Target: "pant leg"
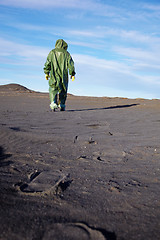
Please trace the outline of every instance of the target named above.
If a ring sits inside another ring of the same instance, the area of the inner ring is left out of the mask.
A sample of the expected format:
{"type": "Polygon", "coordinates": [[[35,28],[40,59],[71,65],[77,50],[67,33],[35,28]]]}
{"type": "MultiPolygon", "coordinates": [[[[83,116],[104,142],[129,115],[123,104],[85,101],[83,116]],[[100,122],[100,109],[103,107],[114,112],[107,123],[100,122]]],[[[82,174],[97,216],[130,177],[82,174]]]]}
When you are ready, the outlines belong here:
{"type": "Polygon", "coordinates": [[[52,103],[53,102],[57,104],[57,99],[58,89],[55,87],[49,87],[49,92],[50,102],[52,103]]]}
{"type": "Polygon", "coordinates": [[[60,107],[65,109],[65,104],[67,97],[67,91],[63,89],[62,89],[59,94],[60,106],[60,107]]]}

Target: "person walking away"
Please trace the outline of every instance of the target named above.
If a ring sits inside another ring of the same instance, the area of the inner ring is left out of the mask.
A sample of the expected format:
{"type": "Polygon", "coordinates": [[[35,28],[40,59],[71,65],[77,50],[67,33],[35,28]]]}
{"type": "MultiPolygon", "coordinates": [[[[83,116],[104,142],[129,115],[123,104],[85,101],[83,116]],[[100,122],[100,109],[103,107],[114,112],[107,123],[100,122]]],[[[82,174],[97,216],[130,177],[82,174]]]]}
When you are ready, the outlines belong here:
{"type": "Polygon", "coordinates": [[[61,111],[65,111],[65,107],[66,107],[65,103],[67,98],[68,82],[68,71],[70,76],[71,74],[71,78],[75,78],[74,77],[76,73],[75,72],[74,62],[69,52],[67,51],[68,45],[63,39],[58,39],[55,45],[55,49],[51,50],[44,65],[44,72],[46,75],[46,80],[49,80],[49,88],[50,106],[51,110],[55,110],[59,108],[60,108],[61,111]],[[58,93],[59,95],[59,102],[58,99],[58,93]]]}

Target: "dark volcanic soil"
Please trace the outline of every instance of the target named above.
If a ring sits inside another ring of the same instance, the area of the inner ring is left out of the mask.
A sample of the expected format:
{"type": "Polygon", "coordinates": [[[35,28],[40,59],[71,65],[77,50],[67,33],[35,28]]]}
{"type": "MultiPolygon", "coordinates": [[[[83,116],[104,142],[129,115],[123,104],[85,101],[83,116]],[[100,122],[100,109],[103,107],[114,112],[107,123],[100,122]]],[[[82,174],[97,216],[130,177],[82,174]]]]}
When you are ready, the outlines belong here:
{"type": "Polygon", "coordinates": [[[0,90],[0,175],[0,239],[6,240],[42,240],[84,240],[88,239],[97,240],[160,240],[160,100],[155,100],[112,98],[93,98],[68,96],[66,112],[49,112],[49,94],[37,93],[23,89],[15,90],[15,86],[9,88],[2,86],[0,90]]]}

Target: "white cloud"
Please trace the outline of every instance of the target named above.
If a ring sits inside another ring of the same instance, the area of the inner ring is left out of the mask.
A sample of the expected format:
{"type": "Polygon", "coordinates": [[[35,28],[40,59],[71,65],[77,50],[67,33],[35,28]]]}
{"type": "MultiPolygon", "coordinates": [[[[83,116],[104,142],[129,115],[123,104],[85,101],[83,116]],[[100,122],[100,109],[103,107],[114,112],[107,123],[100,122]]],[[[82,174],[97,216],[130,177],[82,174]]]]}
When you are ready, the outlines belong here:
{"type": "MultiPolygon", "coordinates": [[[[104,89],[111,88],[115,89],[115,91],[123,92],[128,91],[128,96],[134,96],[133,92],[137,92],[137,89],[141,89],[143,96],[146,94],[151,97],[151,95],[158,96],[158,92],[160,89],[160,77],[153,74],[155,73],[150,73],[150,75],[147,75],[147,72],[140,74],[135,71],[134,66],[129,66],[128,63],[124,63],[117,61],[108,61],[104,59],[98,59],[98,58],[85,55],[73,55],[79,73],[78,77],[82,80],[82,84],[86,84],[87,79],[87,84],[92,83],[93,86],[101,86],[101,95],[104,89]],[[155,95],[154,93],[155,90],[155,95]]],[[[139,97],[143,97],[140,94],[139,97]]]]}
{"type": "MultiPolygon", "coordinates": [[[[125,75],[129,77],[139,78],[137,73],[135,73],[135,70],[142,70],[145,68],[150,68],[160,70],[160,61],[158,57],[158,53],[156,52],[145,51],[140,49],[130,48],[118,47],[113,49],[118,53],[128,58],[128,60],[115,60],[113,61],[82,54],[73,54],[73,58],[77,66],[78,65],[83,65],[87,66],[91,69],[98,69],[97,72],[103,70],[125,75]]],[[[46,48],[35,46],[17,43],[0,38],[0,44],[1,60],[5,59],[7,63],[21,65],[36,65],[38,66],[43,64],[50,50],[46,48]]],[[[82,44],[80,43],[73,43],[71,44],[82,44]]],[[[157,82],[159,80],[155,79],[157,80],[153,82],[157,82]]]]}
{"type": "Polygon", "coordinates": [[[1,0],[0,3],[0,5],[11,6],[25,8],[35,8],[46,9],[50,7],[51,8],[68,8],[89,9],[93,9],[97,8],[97,7],[101,9],[104,5],[99,3],[96,3],[96,1],[88,0],[60,0],[56,1],[50,0],[43,1],[45,0],[27,0],[23,1],[19,0],[1,0]]]}
{"type": "Polygon", "coordinates": [[[99,69],[101,71],[100,69],[110,69],[110,70],[119,72],[128,73],[129,71],[129,67],[126,65],[120,62],[116,61],[110,61],[103,59],[99,59],[96,57],[91,56],[87,55],[74,54],[73,57],[75,60],[77,64],[81,64],[88,65],[91,67],[99,69]]]}
{"type": "Polygon", "coordinates": [[[141,46],[143,50],[143,48],[152,48],[157,50],[155,51],[160,51],[160,37],[155,37],[154,33],[146,34],[141,33],[143,32],[127,30],[101,26],[96,26],[89,30],[85,28],[82,30],[72,29],[61,27],[54,27],[50,25],[46,26],[30,24],[15,22],[14,21],[5,23],[8,26],[10,26],[16,29],[31,31],[43,33],[47,33],[50,37],[54,35],[55,36],[62,36],[65,38],[71,39],[73,40],[68,40],[68,43],[79,46],[87,47],[91,48],[100,49],[104,48],[104,46],[108,44],[109,40],[107,39],[112,39],[112,47],[114,50],[114,46],[117,42],[126,44],[133,45],[141,46]]]}
{"type": "Polygon", "coordinates": [[[56,1],[52,0],[24,0],[26,1],[18,0],[0,0],[0,5],[8,6],[13,7],[25,8],[32,9],[39,9],[44,10],[48,9],[48,11],[52,10],[56,8],[61,8],[74,9],[79,9],[87,12],[91,12],[96,15],[112,17],[116,18],[120,18],[119,11],[117,8],[107,4],[101,3],[100,1],[94,0],[60,0],[56,1]]]}
{"type": "Polygon", "coordinates": [[[77,2],[77,0],[67,0],[69,1],[61,0],[57,1],[47,0],[46,1],[40,0],[27,0],[23,1],[19,0],[1,0],[0,3],[1,5],[17,7],[26,8],[40,8],[57,7],[74,7],[77,2]]]}
{"type": "Polygon", "coordinates": [[[100,36],[96,34],[98,33],[97,32],[84,30],[83,31],[81,30],[69,30],[69,33],[72,35],[86,37],[96,37],[96,38],[100,36]]]}
{"type": "Polygon", "coordinates": [[[4,64],[6,60],[6,63],[18,64],[22,65],[26,64],[33,65],[39,65],[40,60],[46,58],[47,54],[48,56],[49,49],[35,46],[31,45],[22,44],[11,41],[6,40],[2,38],[0,38],[0,51],[1,61],[2,59],[4,64]],[[11,59],[11,60],[8,59],[12,58],[11,59]]]}
{"type": "Polygon", "coordinates": [[[146,64],[146,62],[149,66],[151,63],[151,65],[155,64],[157,69],[157,65],[159,65],[160,67],[159,51],[157,53],[157,49],[147,50],[146,50],[139,48],[132,48],[118,47],[120,46],[114,48],[114,50],[118,53],[126,57],[135,63],[136,63],[137,60],[137,63],[142,64],[146,64]]]}
{"type": "Polygon", "coordinates": [[[0,79],[0,85],[5,85],[11,83],[11,79],[1,78],[0,79]]]}
{"type": "Polygon", "coordinates": [[[158,87],[160,87],[160,77],[158,76],[145,76],[145,78],[140,77],[142,78],[140,79],[146,83],[144,84],[153,85],[154,83],[155,87],[157,86],[158,87]]]}
{"type": "Polygon", "coordinates": [[[160,11],[160,4],[159,3],[157,4],[149,4],[145,3],[147,4],[143,4],[143,8],[154,11],[160,11]]]}
{"type": "Polygon", "coordinates": [[[103,46],[99,45],[101,44],[90,42],[90,44],[87,40],[87,42],[81,41],[74,41],[71,40],[67,41],[68,44],[77,46],[81,47],[85,47],[95,49],[93,50],[100,49],[102,50],[103,48],[103,46]]]}
{"type": "Polygon", "coordinates": [[[156,37],[154,32],[153,34],[151,33],[145,34],[139,31],[135,30],[126,30],[122,28],[117,28],[102,26],[97,26],[91,31],[83,30],[85,31],[72,31],[70,32],[76,35],[82,35],[89,37],[104,38],[113,37],[117,38],[118,36],[118,40],[122,39],[123,40],[128,41],[131,43],[146,44],[151,45],[156,44],[160,46],[160,37],[156,37]]]}

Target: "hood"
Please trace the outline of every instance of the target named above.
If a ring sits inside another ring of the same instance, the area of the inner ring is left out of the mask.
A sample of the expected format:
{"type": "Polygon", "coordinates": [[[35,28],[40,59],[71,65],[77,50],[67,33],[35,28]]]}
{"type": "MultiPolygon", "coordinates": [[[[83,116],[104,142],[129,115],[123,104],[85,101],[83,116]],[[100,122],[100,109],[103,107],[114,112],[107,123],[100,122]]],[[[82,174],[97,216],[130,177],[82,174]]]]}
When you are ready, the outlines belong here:
{"type": "Polygon", "coordinates": [[[68,45],[63,39],[59,39],[56,41],[55,48],[57,48],[67,50],[68,46],[68,45]]]}

